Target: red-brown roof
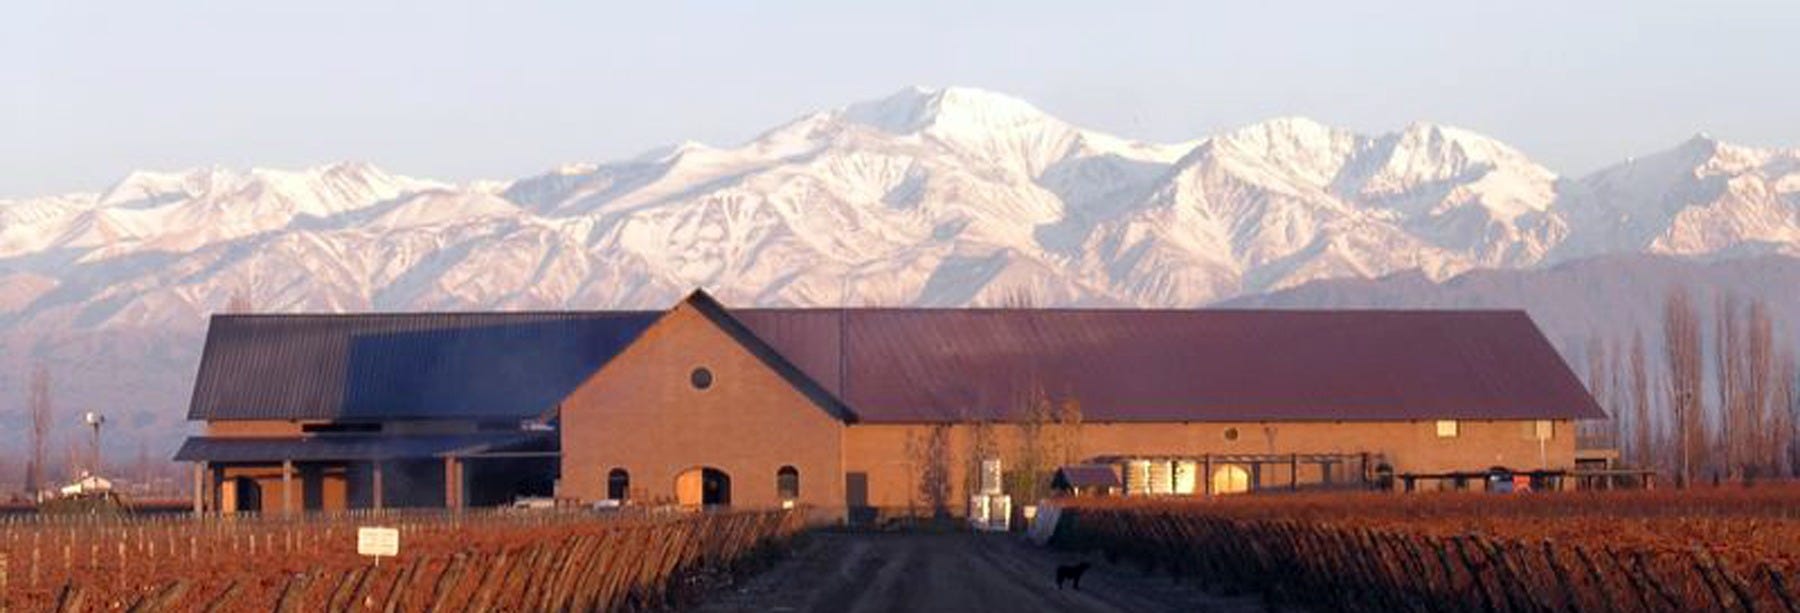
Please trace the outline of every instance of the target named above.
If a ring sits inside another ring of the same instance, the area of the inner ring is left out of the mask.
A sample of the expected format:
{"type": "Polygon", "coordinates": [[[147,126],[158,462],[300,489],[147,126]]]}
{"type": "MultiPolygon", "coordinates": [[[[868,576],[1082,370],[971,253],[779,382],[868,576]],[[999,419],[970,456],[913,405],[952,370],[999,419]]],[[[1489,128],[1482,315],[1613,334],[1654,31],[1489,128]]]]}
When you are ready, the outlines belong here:
{"type": "Polygon", "coordinates": [[[1021,399],[1039,387],[1054,399],[1073,398],[1080,403],[1085,420],[1097,422],[1599,418],[1605,415],[1527,315],[1519,311],[1049,310],[1006,309],[731,309],[727,312],[788,363],[867,424],[1009,419],[1015,416],[1021,399]]]}
{"type": "MultiPolygon", "coordinates": [[[[1530,319],[1520,311],[1034,310],[1024,309],[727,309],[700,291],[686,300],[834,417],[858,423],[907,423],[1012,419],[1033,391],[1080,402],[1085,420],[1105,422],[1600,418],[1604,414],[1530,319]]],[[[442,416],[495,418],[537,416],[616,354],[662,314],[655,312],[217,316],[210,330],[189,416],[195,419],[399,419],[442,416]]]]}

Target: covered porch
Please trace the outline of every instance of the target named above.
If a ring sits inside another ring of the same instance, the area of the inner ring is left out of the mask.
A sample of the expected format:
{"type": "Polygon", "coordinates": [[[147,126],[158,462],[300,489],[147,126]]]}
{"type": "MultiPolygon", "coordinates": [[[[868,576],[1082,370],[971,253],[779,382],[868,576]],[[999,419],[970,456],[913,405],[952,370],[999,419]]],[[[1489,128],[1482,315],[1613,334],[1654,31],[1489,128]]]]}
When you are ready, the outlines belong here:
{"type": "Polygon", "coordinates": [[[176,460],[193,463],[193,510],[197,513],[259,512],[269,514],[414,507],[455,508],[509,504],[519,496],[549,496],[553,490],[559,454],[555,432],[503,432],[445,435],[328,434],[292,437],[190,437],[176,454],[176,460]]]}

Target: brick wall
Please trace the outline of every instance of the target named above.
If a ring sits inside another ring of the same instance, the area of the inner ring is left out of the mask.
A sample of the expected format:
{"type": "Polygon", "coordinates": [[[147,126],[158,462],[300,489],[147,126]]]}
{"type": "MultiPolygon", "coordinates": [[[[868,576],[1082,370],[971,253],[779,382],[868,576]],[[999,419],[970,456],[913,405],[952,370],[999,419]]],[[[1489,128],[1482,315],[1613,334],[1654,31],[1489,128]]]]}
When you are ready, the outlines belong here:
{"type": "Polygon", "coordinates": [[[793,466],[800,472],[800,504],[824,508],[841,508],[843,499],[841,439],[844,426],[690,306],[683,303],[654,325],[636,342],[579,387],[561,406],[563,456],[559,495],[590,501],[605,499],[607,472],[616,467],[629,471],[632,498],[646,502],[674,502],[679,474],[700,467],[717,468],[730,476],[732,505],[751,507],[777,507],[776,472],[783,466],[793,466]],[[690,378],[695,368],[705,368],[713,374],[710,388],[695,389],[690,378]]]}

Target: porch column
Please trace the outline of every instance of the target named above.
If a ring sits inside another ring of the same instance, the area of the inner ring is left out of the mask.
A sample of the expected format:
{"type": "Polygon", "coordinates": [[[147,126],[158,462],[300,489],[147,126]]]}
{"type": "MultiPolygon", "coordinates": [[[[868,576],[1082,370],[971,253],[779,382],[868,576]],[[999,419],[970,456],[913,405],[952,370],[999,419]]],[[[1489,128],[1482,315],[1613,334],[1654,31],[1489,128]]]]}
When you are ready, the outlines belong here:
{"type": "Polygon", "coordinates": [[[444,489],[445,497],[445,507],[449,509],[461,509],[464,505],[465,499],[463,495],[462,462],[456,456],[445,456],[445,465],[444,489]]]}
{"type": "Polygon", "coordinates": [[[294,466],[292,460],[283,460],[282,465],[282,514],[285,516],[294,514],[293,479],[294,466]]]}
{"type": "Polygon", "coordinates": [[[383,464],[379,459],[373,462],[372,471],[372,500],[374,509],[379,510],[384,508],[383,466],[383,464]]]}
{"type": "Polygon", "coordinates": [[[1213,477],[1213,463],[1211,453],[1203,455],[1203,465],[1201,478],[1204,484],[1204,494],[1210,497],[1214,494],[1214,489],[1212,481],[1213,477]]]}
{"type": "Polygon", "coordinates": [[[193,512],[197,517],[205,512],[205,500],[208,487],[206,475],[208,469],[206,461],[198,461],[193,463],[192,470],[192,502],[193,512]]]}
{"type": "Polygon", "coordinates": [[[1295,453],[1290,456],[1290,491],[1295,491],[1299,490],[1298,471],[1299,461],[1298,454],[1295,453]]]}
{"type": "Polygon", "coordinates": [[[222,468],[208,463],[206,473],[207,485],[205,506],[216,513],[222,513],[224,509],[223,498],[224,481],[222,468]]]}

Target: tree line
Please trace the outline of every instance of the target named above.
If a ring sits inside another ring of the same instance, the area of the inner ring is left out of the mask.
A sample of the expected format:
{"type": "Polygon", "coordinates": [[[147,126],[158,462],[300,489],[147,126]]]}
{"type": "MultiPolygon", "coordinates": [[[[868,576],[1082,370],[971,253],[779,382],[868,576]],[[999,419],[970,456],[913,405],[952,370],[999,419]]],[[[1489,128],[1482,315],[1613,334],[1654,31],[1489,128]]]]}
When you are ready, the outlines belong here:
{"type": "Polygon", "coordinates": [[[1781,334],[1767,304],[1760,300],[1744,301],[1729,295],[1719,296],[1707,322],[1691,293],[1677,286],[1665,296],[1658,339],[1641,331],[1623,341],[1596,339],[1586,345],[1586,378],[1591,392],[1612,419],[1589,425],[1588,436],[1620,450],[1626,464],[1657,470],[1680,486],[1699,482],[1748,481],[1767,478],[1790,478],[1800,475],[1800,380],[1791,339],[1781,334]],[[1657,351],[1648,344],[1660,339],[1660,365],[1650,364],[1657,351]]]}

